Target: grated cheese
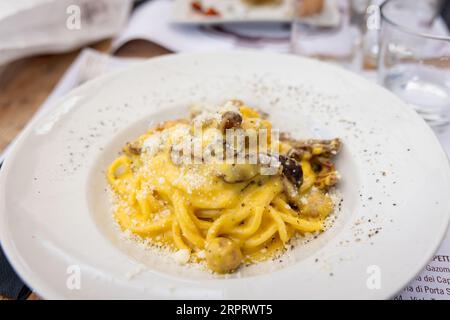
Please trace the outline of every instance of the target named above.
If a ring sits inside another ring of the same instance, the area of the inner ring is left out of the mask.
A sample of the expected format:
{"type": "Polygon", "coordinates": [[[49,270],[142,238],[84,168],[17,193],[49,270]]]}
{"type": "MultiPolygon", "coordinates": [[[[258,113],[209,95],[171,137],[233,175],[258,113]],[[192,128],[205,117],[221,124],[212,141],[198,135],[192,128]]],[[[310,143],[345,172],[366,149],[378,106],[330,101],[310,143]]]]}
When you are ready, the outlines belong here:
{"type": "Polygon", "coordinates": [[[161,150],[165,143],[166,136],[161,133],[155,133],[145,140],[143,144],[144,149],[147,151],[148,156],[152,157],[153,156],[161,150]]]}
{"type": "Polygon", "coordinates": [[[189,250],[185,249],[180,249],[173,254],[173,256],[176,262],[181,265],[184,265],[189,262],[190,257],[190,253],[189,250]]]}

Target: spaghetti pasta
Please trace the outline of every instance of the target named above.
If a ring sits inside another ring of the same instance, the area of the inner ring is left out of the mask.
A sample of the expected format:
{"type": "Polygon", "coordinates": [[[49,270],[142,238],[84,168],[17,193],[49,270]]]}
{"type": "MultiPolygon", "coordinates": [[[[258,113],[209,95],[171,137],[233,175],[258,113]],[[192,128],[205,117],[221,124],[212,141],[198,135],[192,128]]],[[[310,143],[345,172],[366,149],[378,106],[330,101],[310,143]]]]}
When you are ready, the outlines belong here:
{"type": "Polygon", "coordinates": [[[166,245],[169,250],[183,250],[189,252],[191,262],[205,261],[212,270],[221,273],[234,271],[243,262],[249,263],[256,262],[269,258],[281,250],[292,238],[306,233],[322,231],[324,221],[333,210],[333,203],[326,190],[336,184],[339,177],[330,159],[340,150],[340,140],[308,140],[300,141],[282,136],[280,140],[276,141],[271,122],[263,117],[258,111],[245,105],[241,101],[231,100],[215,111],[192,111],[192,118],[165,122],[150,130],[132,142],[126,144],[121,155],[111,163],[106,174],[113,196],[115,207],[114,217],[121,228],[158,245],[166,245]],[[251,142],[249,137],[257,138],[256,144],[251,142]],[[235,135],[229,139],[230,131],[235,135]]]}

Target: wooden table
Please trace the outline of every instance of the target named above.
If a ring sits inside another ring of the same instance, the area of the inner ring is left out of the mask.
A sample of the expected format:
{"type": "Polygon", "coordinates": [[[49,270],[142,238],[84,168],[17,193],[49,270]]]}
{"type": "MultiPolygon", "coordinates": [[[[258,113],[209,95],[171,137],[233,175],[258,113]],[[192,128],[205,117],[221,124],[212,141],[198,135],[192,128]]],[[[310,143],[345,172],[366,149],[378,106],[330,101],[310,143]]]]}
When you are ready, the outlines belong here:
{"type": "MultiPolygon", "coordinates": [[[[81,50],[81,49],[67,53],[50,55],[45,55],[22,59],[18,61],[14,62],[0,68],[0,152],[2,152],[6,147],[17,135],[23,128],[46,99],[69,66],[70,66],[81,50]]],[[[167,49],[152,43],[140,40],[136,40],[128,43],[122,47],[116,52],[115,56],[126,57],[141,57],[148,58],[170,53],[167,49]]],[[[101,52],[108,52],[110,49],[111,40],[105,40],[89,46],[101,52]]],[[[40,299],[33,293],[28,299],[33,300],[40,299]]],[[[0,296],[0,300],[5,299],[4,297],[0,296]]]]}
{"type": "MultiPolygon", "coordinates": [[[[13,140],[49,95],[64,73],[81,51],[81,49],[72,52],[54,55],[45,55],[22,59],[0,68],[0,153],[13,140]]],[[[118,50],[115,56],[126,57],[153,57],[169,53],[171,52],[155,44],[141,40],[136,40],[128,43],[118,50]]],[[[106,40],[89,46],[101,52],[109,52],[111,40],[106,40]]]]}

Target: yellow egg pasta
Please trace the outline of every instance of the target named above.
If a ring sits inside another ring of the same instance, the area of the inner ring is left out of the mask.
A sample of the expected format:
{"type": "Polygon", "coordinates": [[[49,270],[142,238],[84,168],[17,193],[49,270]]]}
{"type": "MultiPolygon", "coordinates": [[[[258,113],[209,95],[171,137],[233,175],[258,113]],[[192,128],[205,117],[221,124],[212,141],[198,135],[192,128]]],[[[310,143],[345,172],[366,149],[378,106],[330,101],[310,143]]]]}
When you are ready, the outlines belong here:
{"type": "Polygon", "coordinates": [[[107,169],[106,174],[113,195],[114,217],[121,229],[172,251],[184,252],[192,263],[205,261],[208,267],[218,273],[234,272],[242,263],[254,263],[273,257],[277,252],[281,252],[292,238],[323,230],[324,221],[333,210],[333,202],[327,191],[338,182],[338,174],[331,159],[338,153],[341,143],[339,139],[327,140],[296,140],[283,135],[273,134],[272,123],[260,112],[237,100],[230,100],[213,111],[194,108],[189,119],[173,120],[160,124],[124,146],[121,155],[115,159],[107,169]]]}

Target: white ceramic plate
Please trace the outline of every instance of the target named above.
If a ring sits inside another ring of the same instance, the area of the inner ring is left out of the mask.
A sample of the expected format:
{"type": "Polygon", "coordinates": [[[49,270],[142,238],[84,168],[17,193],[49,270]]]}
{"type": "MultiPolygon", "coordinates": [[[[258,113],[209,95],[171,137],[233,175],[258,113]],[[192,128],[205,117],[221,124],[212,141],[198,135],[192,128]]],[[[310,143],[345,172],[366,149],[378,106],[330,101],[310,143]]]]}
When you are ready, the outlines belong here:
{"type": "Polygon", "coordinates": [[[447,229],[450,209],[450,184],[448,162],[434,135],[424,122],[402,102],[384,89],[339,68],[295,56],[248,53],[175,55],[154,59],[123,72],[105,76],[79,87],[21,134],[14,149],[1,170],[0,183],[0,235],[3,248],[16,270],[29,285],[45,298],[178,298],[185,299],[224,298],[278,298],[297,299],[328,298],[390,298],[409,282],[431,258],[447,229]],[[240,277],[214,278],[200,271],[183,267],[121,240],[113,225],[103,171],[126,141],[142,133],[149,124],[186,114],[188,105],[195,102],[218,103],[230,98],[237,98],[269,112],[276,126],[297,136],[310,137],[342,137],[345,146],[337,161],[342,177],[339,189],[344,199],[336,221],[332,228],[304,246],[299,246],[280,262],[269,262],[242,270],[240,277]],[[81,276],[80,289],[76,289],[78,270],[81,276]]]}
{"type": "Polygon", "coordinates": [[[197,12],[192,9],[191,0],[174,0],[173,21],[178,23],[193,24],[211,24],[222,23],[245,22],[280,22],[287,23],[291,22],[293,16],[294,0],[282,0],[278,5],[250,6],[239,0],[226,0],[204,1],[206,5],[211,4],[220,12],[220,16],[206,16],[197,12]]]}

